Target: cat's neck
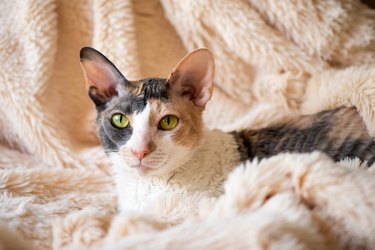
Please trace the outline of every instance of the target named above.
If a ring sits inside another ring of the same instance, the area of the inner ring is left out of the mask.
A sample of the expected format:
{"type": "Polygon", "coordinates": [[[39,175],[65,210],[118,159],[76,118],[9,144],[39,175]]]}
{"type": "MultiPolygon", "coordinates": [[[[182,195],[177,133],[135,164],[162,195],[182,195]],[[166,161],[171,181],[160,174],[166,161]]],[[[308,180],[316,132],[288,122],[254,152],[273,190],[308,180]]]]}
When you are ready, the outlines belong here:
{"type": "MultiPolygon", "coordinates": [[[[213,191],[203,184],[207,180],[213,181],[214,177],[219,177],[220,181],[224,179],[229,171],[233,169],[233,165],[239,162],[239,156],[236,143],[232,135],[218,130],[212,130],[204,129],[204,135],[189,161],[183,164],[173,172],[163,178],[167,178],[168,185],[174,185],[183,187],[186,186],[195,191],[213,191]]],[[[212,193],[212,195],[216,195],[216,193],[212,193]]]]}
{"type": "Polygon", "coordinates": [[[237,145],[232,135],[218,130],[209,130],[205,129],[200,143],[196,148],[189,160],[168,174],[159,176],[143,176],[136,172],[127,170],[118,166],[114,166],[117,189],[118,189],[120,210],[129,210],[127,209],[142,210],[147,206],[148,198],[152,199],[169,192],[176,192],[188,194],[199,193],[206,197],[212,197],[220,195],[223,190],[223,183],[229,173],[239,161],[240,157],[238,152],[237,145]]]}

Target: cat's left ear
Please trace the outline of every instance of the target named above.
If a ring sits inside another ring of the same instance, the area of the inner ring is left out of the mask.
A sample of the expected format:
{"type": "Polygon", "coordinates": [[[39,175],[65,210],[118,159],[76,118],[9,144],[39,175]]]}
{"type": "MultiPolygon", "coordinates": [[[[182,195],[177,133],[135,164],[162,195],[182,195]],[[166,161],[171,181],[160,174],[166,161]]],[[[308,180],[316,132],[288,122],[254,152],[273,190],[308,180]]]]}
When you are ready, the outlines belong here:
{"type": "Polygon", "coordinates": [[[128,85],[128,81],[121,73],[111,61],[98,51],[92,48],[88,47],[83,47],[80,52],[80,57],[81,65],[84,75],[86,83],[86,88],[90,97],[97,106],[101,106],[119,94],[128,85]]]}
{"type": "Polygon", "coordinates": [[[171,89],[182,96],[187,96],[197,107],[205,107],[206,104],[210,99],[212,95],[214,83],[214,73],[215,67],[214,58],[211,52],[207,49],[197,49],[184,57],[176,66],[168,78],[168,83],[171,89]]]}

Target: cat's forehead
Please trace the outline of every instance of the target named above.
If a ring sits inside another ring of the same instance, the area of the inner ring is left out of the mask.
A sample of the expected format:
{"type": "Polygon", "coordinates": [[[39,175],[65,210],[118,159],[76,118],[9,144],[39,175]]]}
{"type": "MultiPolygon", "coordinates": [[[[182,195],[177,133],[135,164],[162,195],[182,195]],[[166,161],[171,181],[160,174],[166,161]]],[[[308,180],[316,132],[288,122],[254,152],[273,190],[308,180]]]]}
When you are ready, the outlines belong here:
{"type": "Polygon", "coordinates": [[[126,114],[139,113],[143,111],[149,101],[151,100],[164,103],[170,99],[168,92],[167,81],[166,79],[156,78],[148,78],[143,80],[135,81],[131,81],[124,94],[118,96],[113,98],[108,104],[108,109],[115,109],[120,110],[126,114]]]}

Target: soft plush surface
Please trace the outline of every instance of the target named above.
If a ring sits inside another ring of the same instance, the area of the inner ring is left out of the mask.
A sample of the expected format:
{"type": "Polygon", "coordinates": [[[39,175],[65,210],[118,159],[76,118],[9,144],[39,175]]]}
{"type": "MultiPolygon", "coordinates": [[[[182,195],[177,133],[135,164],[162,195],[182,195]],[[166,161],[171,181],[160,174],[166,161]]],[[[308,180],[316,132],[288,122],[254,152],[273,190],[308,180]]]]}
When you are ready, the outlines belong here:
{"type": "Polygon", "coordinates": [[[375,135],[375,11],[355,0],[305,1],[241,0],[198,0],[192,1],[164,0],[110,1],[17,0],[0,2],[0,152],[0,249],[22,248],[31,250],[31,244],[37,249],[61,248],[82,249],[89,247],[100,249],[197,249],[245,248],[264,249],[359,249],[370,249],[375,247],[375,179],[371,169],[362,169],[357,161],[335,163],[319,153],[300,155],[282,155],[260,162],[247,163],[235,170],[226,184],[226,193],[214,201],[202,201],[197,213],[179,225],[167,225],[146,214],[116,214],[116,196],[108,164],[98,142],[94,124],[95,115],[94,108],[86,94],[78,54],[82,46],[90,45],[106,54],[129,79],[153,76],[166,77],[179,59],[189,51],[199,47],[206,47],[212,50],[216,59],[215,95],[207,107],[205,118],[208,127],[229,130],[251,127],[262,127],[298,114],[306,114],[344,105],[357,107],[371,135],[375,135]]]}

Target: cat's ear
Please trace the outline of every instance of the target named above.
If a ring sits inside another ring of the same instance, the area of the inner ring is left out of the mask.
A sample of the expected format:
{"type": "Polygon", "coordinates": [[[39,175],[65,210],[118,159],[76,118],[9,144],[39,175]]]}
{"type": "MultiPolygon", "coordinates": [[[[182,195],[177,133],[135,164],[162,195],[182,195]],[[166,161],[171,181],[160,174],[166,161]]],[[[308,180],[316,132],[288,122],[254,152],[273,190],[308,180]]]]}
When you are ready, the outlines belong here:
{"type": "Polygon", "coordinates": [[[214,58],[211,52],[207,49],[197,49],[184,57],[177,65],[172,72],[168,78],[168,83],[170,88],[174,91],[183,96],[187,96],[196,106],[201,107],[205,107],[206,103],[210,100],[212,94],[214,83],[214,71],[215,69],[214,58]]]}
{"type": "Polygon", "coordinates": [[[126,79],[111,61],[98,51],[92,48],[88,47],[83,47],[80,52],[80,56],[81,66],[83,70],[86,83],[86,88],[90,97],[97,106],[103,105],[115,96],[117,96],[120,90],[121,86],[125,86],[128,81],[126,79]]]}

